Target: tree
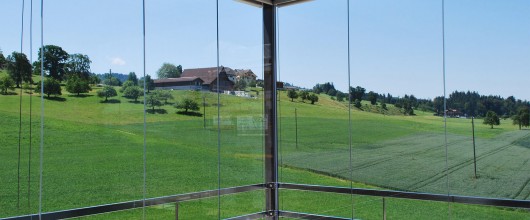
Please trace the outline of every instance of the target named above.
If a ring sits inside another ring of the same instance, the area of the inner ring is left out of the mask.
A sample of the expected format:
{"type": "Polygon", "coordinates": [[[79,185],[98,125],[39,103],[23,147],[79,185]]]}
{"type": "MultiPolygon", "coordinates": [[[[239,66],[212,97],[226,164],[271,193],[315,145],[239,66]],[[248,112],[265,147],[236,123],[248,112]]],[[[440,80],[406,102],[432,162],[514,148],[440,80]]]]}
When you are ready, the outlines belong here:
{"type": "Polygon", "coordinates": [[[15,82],[17,87],[18,89],[23,82],[33,82],[32,79],[32,67],[30,63],[25,54],[16,52],[11,53],[13,54],[7,57],[7,69],[8,73],[15,82]]]}
{"type": "Polygon", "coordinates": [[[1,50],[0,51],[0,69],[4,69],[6,65],[7,62],[6,59],[3,54],[1,50]]]}
{"type": "Polygon", "coordinates": [[[330,96],[335,96],[337,94],[337,90],[333,88],[330,88],[326,94],[330,96]]]}
{"type": "Polygon", "coordinates": [[[136,72],[130,72],[128,76],[127,82],[128,81],[132,81],[135,86],[138,86],[138,79],[135,73],[136,72]]]}
{"type": "Polygon", "coordinates": [[[240,79],[239,81],[238,79],[234,85],[234,90],[239,91],[244,91],[246,89],[247,85],[247,84],[246,80],[242,80],[240,79]]]}
{"type": "Polygon", "coordinates": [[[145,79],[143,78],[139,80],[139,85],[140,87],[144,87],[144,82],[145,80],[146,85],[145,83],[145,87],[147,91],[147,93],[148,93],[155,88],[154,85],[154,80],[152,80],[150,75],[147,75],[146,74],[145,79]]]}
{"type": "Polygon", "coordinates": [[[346,97],[346,94],[340,91],[337,91],[336,95],[337,101],[342,102],[343,102],[346,97]]]}
{"type": "Polygon", "coordinates": [[[69,55],[68,59],[65,65],[65,72],[68,78],[71,77],[75,76],[79,78],[84,80],[88,80],[90,77],[90,67],[91,61],[87,55],[79,54],[73,54],[69,55]]]}
{"type": "Polygon", "coordinates": [[[312,94],[308,96],[309,101],[311,101],[311,104],[315,104],[313,103],[318,102],[319,98],[316,94],[312,94]]]}
{"type": "Polygon", "coordinates": [[[184,112],[187,113],[188,113],[188,110],[195,111],[196,111],[200,110],[199,105],[197,102],[189,98],[186,98],[182,100],[182,101],[175,104],[174,107],[178,109],[184,109],[184,112]]]}
{"type": "Polygon", "coordinates": [[[309,92],[304,90],[302,91],[300,91],[298,96],[302,99],[303,102],[306,102],[304,101],[309,99],[309,92]]]}
{"type": "MultiPolygon", "coordinates": [[[[63,79],[65,72],[65,66],[67,62],[69,56],[67,52],[62,49],[61,47],[53,45],[45,45],[44,47],[39,49],[38,58],[39,60],[44,59],[44,71],[51,77],[59,81],[63,79]],[[41,56],[41,52],[43,49],[44,55],[43,59],[41,56]]],[[[39,67],[41,62],[36,62],[39,67]]]]}
{"type": "Polygon", "coordinates": [[[363,88],[359,86],[355,87],[350,87],[350,94],[351,100],[362,100],[363,97],[365,93],[366,89],[363,88]]]}
{"type": "Polygon", "coordinates": [[[487,112],[483,122],[483,124],[486,124],[491,126],[491,129],[493,129],[493,126],[496,125],[500,125],[500,120],[498,116],[495,112],[490,110],[490,111],[487,112]]]}
{"type": "Polygon", "coordinates": [[[388,110],[386,103],[382,103],[382,109],[387,110],[388,110]]]}
{"type": "Polygon", "coordinates": [[[157,93],[152,93],[147,96],[146,101],[147,106],[151,107],[154,113],[155,107],[159,106],[158,107],[163,105],[157,93]]]}
{"type": "Polygon", "coordinates": [[[362,107],[361,101],[358,99],[357,98],[354,102],[354,106],[359,109],[362,107]]]}
{"type": "Polygon", "coordinates": [[[443,115],[444,105],[444,98],[441,96],[440,96],[433,99],[433,104],[435,111],[437,115],[443,115]]]}
{"type": "Polygon", "coordinates": [[[122,84],[122,85],[120,89],[120,92],[124,92],[127,88],[132,86],[136,86],[133,81],[128,80],[126,81],[122,84]]]}
{"type": "Polygon", "coordinates": [[[520,131],[522,128],[523,127],[529,127],[530,125],[530,109],[528,108],[520,108],[516,115],[512,116],[513,124],[514,125],[518,125],[520,131]]]}
{"type": "Polygon", "coordinates": [[[93,73],[91,73],[89,79],[89,83],[95,85],[101,83],[101,78],[99,78],[99,76],[93,73]]]}
{"type": "Polygon", "coordinates": [[[41,84],[43,83],[39,82],[37,85],[34,92],[41,93],[41,89],[42,90],[44,90],[44,94],[46,94],[49,99],[50,95],[62,95],[62,91],[60,83],[56,79],[52,78],[46,78],[44,81],[44,88],[42,89],[41,84]]]}
{"type": "Polygon", "coordinates": [[[177,78],[181,76],[182,72],[182,66],[175,66],[174,64],[168,63],[163,63],[161,67],[158,69],[157,74],[157,75],[159,79],[172,78],[177,78]]]}
{"type": "Polygon", "coordinates": [[[124,97],[131,99],[134,99],[135,102],[137,102],[137,99],[142,95],[143,91],[139,86],[129,86],[131,87],[127,87],[124,91],[124,97]]]}
{"type": "Polygon", "coordinates": [[[67,80],[66,85],[66,90],[70,93],[74,93],[78,95],[79,97],[80,93],[88,93],[91,89],[87,80],[88,79],[83,79],[77,76],[78,75],[73,75],[67,80]]]}
{"type": "Polygon", "coordinates": [[[377,93],[376,93],[372,91],[370,91],[367,96],[368,101],[370,101],[371,105],[376,105],[377,103],[377,93]]]}
{"type": "Polygon", "coordinates": [[[98,97],[105,98],[105,102],[107,102],[109,97],[113,97],[117,96],[117,93],[113,86],[109,86],[108,85],[104,87],[99,91],[97,93],[98,97]]]}
{"type": "Polygon", "coordinates": [[[287,95],[291,100],[293,103],[294,99],[298,98],[298,94],[295,90],[291,89],[289,91],[288,89],[287,95]]]}
{"type": "Polygon", "coordinates": [[[122,83],[118,78],[114,76],[110,73],[106,73],[104,77],[103,85],[104,84],[108,86],[121,86],[122,84],[122,83]]]}
{"type": "Polygon", "coordinates": [[[26,93],[31,94],[33,94],[33,90],[34,91],[31,83],[25,82],[24,84],[23,82],[22,89],[24,89],[26,93]]]}
{"type": "Polygon", "coordinates": [[[11,77],[7,76],[3,76],[1,77],[0,78],[0,93],[5,95],[8,94],[8,90],[14,90],[15,83],[13,79],[11,77]]]}
{"type": "Polygon", "coordinates": [[[174,98],[170,91],[166,90],[155,90],[154,93],[156,93],[161,101],[163,100],[164,102],[164,104],[168,104],[168,100],[173,100],[174,98]]]}
{"type": "Polygon", "coordinates": [[[175,99],[171,93],[171,91],[167,90],[160,90],[160,93],[158,95],[162,101],[163,100],[164,100],[164,104],[168,104],[167,100],[171,100],[175,99]]]}

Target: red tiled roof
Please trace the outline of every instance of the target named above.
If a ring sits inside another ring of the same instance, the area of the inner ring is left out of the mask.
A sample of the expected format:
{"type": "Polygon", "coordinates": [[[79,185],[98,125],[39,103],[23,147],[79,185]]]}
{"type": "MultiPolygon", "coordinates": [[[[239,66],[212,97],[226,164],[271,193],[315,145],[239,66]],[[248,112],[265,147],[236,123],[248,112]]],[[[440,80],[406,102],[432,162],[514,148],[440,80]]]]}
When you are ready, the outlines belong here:
{"type": "MultiPolygon", "coordinates": [[[[197,77],[201,78],[204,82],[204,84],[211,84],[217,77],[217,67],[212,67],[208,68],[204,68],[190,69],[185,69],[181,75],[181,79],[183,77],[197,77]]],[[[218,67],[220,68],[220,72],[224,71],[224,67],[218,67]]]]}
{"type": "Polygon", "coordinates": [[[155,83],[162,83],[179,82],[191,82],[197,80],[195,79],[200,79],[201,81],[205,81],[198,77],[179,77],[181,78],[176,78],[158,79],[154,80],[155,83]]]}

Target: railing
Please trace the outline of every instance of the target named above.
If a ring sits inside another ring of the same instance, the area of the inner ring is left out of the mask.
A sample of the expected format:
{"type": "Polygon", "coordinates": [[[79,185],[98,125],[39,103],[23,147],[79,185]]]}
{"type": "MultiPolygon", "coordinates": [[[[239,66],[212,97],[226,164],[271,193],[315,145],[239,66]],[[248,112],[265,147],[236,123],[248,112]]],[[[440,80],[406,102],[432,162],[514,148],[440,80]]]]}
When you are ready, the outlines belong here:
{"type": "MultiPolygon", "coordinates": [[[[445,202],[465,204],[483,205],[503,207],[519,208],[530,209],[530,200],[520,200],[489,198],[425,193],[371,189],[340,187],[313,185],[286,183],[278,183],[278,189],[297,190],[343,194],[347,194],[406,199],[445,202]]],[[[224,195],[234,194],[259,190],[267,188],[266,184],[257,184],[227,188],[182,194],[153,198],[117,203],[66,210],[52,212],[42,213],[40,219],[44,220],[48,220],[72,218],[126,210],[144,207],[145,201],[145,207],[157,205],[175,203],[200,199],[224,195]]],[[[304,219],[349,219],[341,217],[327,216],[313,214],[280,210],[276,213],[272,212],[260,212],[229,218],[231,220],[258,219],[273,215],[277,215],[285,217],[304,219]]],[[[37,214],[4,218],[4,220],[22,220],[39,219],[39,214],[37,214]]],[[[175,215],[178,220],[178,208],[175,215]]]]}

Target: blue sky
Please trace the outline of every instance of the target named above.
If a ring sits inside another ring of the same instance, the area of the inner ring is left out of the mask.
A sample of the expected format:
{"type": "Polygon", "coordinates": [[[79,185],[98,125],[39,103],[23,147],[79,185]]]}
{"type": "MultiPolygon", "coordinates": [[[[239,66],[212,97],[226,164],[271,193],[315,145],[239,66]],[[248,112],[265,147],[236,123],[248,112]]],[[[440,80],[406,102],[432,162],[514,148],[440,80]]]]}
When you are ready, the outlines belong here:
{"type": "MultiPolygon", "coordinates": [[[[394,95],[414,94],[419,97],[432,98],[443,94],[441,15],[441,0],[350,0],[351,81],[348,83],[347,13],[346,0],[316,0],[311,2],[279,9],[280,80],[311,88],[315,83],[332,82],[341,90],[346,91],[348,84],[361,86],[382,93],[390,93],[394,95]]],[[[492,94],[504,96],[514,95],[518,98],[530,100],[530,24],[530,0],[446,0],[446,86],[448,92],[456,90],[473,90],[485,94],[492,94]]],[[[45,0],[45,22],[44,43],[62,46],[67,52],[88,54],[92,61],[92,71],[98,73],[107,72],[110,68],[114,72],[143,74],[142,57],[142,2],[127,0],[45,0]]],[[[214,0],[148,1],[146,18],[147,74],[154,75],[163,62],[179,64],[186,68],[210,67],[217,65],[216,36],[216,4],[214,0]]],[[[250,68],[261,77],[262,52],[261,9],[228,0],[220,0],[219,26],[220,64],[233,68],[250,68]]],[[[6,55],[20,48],[20,24],[21,1],[5,0],[0,3],[0,17],[3,22],[0,35],[0,47],[6,55]]],[[[34,0],[34,52],[40,44],[40,1],[34,0]]],[[[29,53],[29,0],[26,1],[24,52],[29,53]]]]}

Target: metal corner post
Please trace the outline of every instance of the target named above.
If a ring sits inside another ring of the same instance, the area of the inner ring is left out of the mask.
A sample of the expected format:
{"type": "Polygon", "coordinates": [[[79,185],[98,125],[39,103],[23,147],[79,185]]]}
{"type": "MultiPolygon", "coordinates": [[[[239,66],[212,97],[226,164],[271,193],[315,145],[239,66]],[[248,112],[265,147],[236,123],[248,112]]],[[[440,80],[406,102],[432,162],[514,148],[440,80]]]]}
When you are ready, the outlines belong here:
{"type": "Polygon", "coordinates": [[[263,4],[263,32],[264,36],[263,40],[264,78],[264,95],[265,141],[265,183],[267,184],[266,191],[266,205],[267,219],[278,219],[279,202],[278,197],[278,149],[277,116],[277,94],[276,85],[277,81],[276,40],[276,6],[273,5],[263,4]]]}

